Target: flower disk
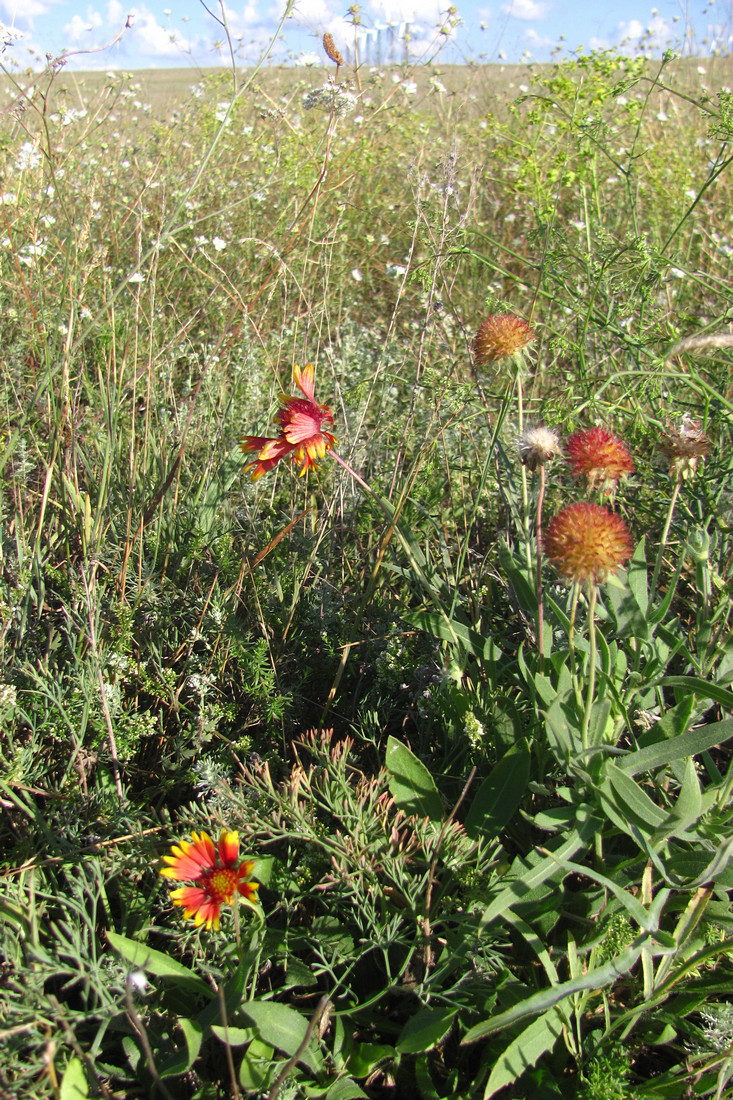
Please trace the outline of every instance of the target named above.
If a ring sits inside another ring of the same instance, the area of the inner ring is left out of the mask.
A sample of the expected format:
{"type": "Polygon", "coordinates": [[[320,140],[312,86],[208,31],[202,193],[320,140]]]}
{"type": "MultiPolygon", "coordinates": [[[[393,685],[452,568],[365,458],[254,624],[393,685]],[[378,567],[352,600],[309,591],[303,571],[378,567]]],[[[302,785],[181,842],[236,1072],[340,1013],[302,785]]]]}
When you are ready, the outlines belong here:
{"type": "Polygon", "coordinates": [[[591,584],[601,584],[630,557],[633,549],[630,534],[622,518],[604,507],[588,502],[581,502],[566,506],[550,521],[544,540],[544,551],[563,578],[570,583],[591,584]]]}
{"type": "Polygon", "coordinates": [[[614,489],[621,477],[633,473],[634,464],[630,454],[625,445],[604,427],[595,427],[590,429],[576,432],[568,440],[566,446],[567,461],[570,463],[572,475],[577,479],[586,478],[591,489],[614,489]]]}
{"type": "Polygon", "coordinates": [[[336,444],[336,438],[325,427],[333,428],[333,416],[329,407],[316,403],[314,395],[314,369],[311,363],[301,370],[296,364],[293,369],[293,379],[303,394],[303,398],[280,394],[280,407],[274,419],[281,429],[277,438],[245,436],[240,439],[240,447],[245,452],[257,452],[257,460],[245,467],[252,470],[252,480],[256,481],[275,466],[279,460],[289,455],[299,467],[301,477],[336,444]]]}
{"type": "Polygon", "coordinates": [[[185,840],[171,848],[171,854],[162,858],[169,865],[159,871],[160,875],[176,880],[191,880],[194,885],[180,887],[172,891],[170,897],[174,904],[184,907],[184,918],[193,918],[196,926],[206,925],[207,930],[219,930],[221,905],[232,905],[237,893],[251,902],[256,902],[259,883],[249,881],[255,861],[245,861],[236,867],[239,851],[238,833],[223,831],[216,847],[206,832],[192,833],[193,843],[185,840]]]}
{"type": "Polygon", "coordinates": [[[476,365],[480,367],[513,356],[535,338],[535,334],[526,321],[511,314],[498,314],[489,316],[480,326],[475,336],[473,346],[476,365]]]}

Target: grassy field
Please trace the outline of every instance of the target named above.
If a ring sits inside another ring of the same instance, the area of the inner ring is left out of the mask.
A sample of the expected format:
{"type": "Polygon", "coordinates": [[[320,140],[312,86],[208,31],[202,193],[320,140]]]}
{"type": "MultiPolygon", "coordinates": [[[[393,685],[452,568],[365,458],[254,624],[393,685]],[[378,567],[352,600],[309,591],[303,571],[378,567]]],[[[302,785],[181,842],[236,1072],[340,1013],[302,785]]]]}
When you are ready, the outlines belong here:
{"type": "Polygon", "coordinates": [[[0,1039],[0,1096],[9,1098],[464,1097],[600,1100],[730,1096],[733,1078],[733,828],[732,442],[733,61],[642,61],[602,53],[540,67],[340,71],[337,91],[315,70],[6,76],[2,94],[0,689],[0,1039]]]}

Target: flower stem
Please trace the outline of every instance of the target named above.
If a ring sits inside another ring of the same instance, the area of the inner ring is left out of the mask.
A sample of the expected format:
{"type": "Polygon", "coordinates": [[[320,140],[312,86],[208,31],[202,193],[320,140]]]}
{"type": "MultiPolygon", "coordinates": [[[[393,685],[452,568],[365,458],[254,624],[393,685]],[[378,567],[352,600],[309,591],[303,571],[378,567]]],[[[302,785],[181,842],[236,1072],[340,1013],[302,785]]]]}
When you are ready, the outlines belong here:
{"type": "Polygon", "coordinates": [[[588,625],[589,641],[589,667],[586,700],[581,733],[582,746],[585,751],[589,749],[588,737],[592,707],[595,693],[596,671],[596,658],[597,654],[595,613],[597,597],[597,585],[590,586],[589,597],[588,625]]]}
{"type": "Polygon", "coordinates": [[[535,533],[536,537],[536,580],[537,614],[537,642],[540,671],[543,671],[544,657],[544,614],[542,580],[542,537],[543,507],[545,491],[545,467],[542,463],[539,467],[539,486],[537,502],[535,533]]]}
{"type": "Polygon", "coordinates": [[[681,486],[681,478],[678,477],[674,487],[669,506],[664,528],[661,536],[653,573],[651,585],[651,594],[655,595],[664,553],[667,542],[675,508],[681,486]]]}

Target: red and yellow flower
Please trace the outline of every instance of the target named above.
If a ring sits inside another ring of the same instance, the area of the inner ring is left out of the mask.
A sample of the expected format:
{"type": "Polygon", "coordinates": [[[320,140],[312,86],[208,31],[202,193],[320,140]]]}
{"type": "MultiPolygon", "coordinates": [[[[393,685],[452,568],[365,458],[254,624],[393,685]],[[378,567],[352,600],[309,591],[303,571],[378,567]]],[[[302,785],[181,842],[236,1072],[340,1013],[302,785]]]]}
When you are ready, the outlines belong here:
{"type": "Polygon", "coordinates": [[[241,449],[245,452],[257,452],[257,459],[248,465],[247,469],[252,468],[251,480],[255,481],[271,470],[281,459],[290,455],[295,463],[301,467],[299,476],[302,476],[336,444],[336,439],[327,428],[333,428],[333,416],[329,407],[316,403],[314,395],[314,369],[312,364],[307,364],[302,370],[296,364],[293,369],[293,378],[304,398],[283,394],[279,395],[280,407],[274,419],[281,429],[277,437],[244,436],[240,440],[241,449]]]}
{"type": "Polygon", "coordinates": [[[621,477],[631,474],[634,469],[633,459],[625,445],[604,427],[594,427],[590,429],[579,431],[570,436],[566,445],[566,456],[571,468],[572,475],[577,479],[586,478],[590,489],[614,489],[621,477]]]}
{"type": "Polygon", "coordinates": [[[544,537],[544,552],[566,581],[579,584],[598,584],[603,582],[621,566],[631,555],[633,550],[630,533],[623,519],[606,508],[590,502],[580,502],[565,506],[550,522],[544,537]]]}
{"type": "Polygon", "coordinates": [[[193,918],[196,926],[205,925],[207,929],[219,930],[221,905],[233,905],[237,893],[252,903],[256,903],[259,883],[249,881],[255,862],[247,859],[236,867],[239,854],[239,833],[223,830],[216,846],[207,832],[192,833],[192,842],[184,840],[171,848],[171,855],[163,856],[163,861],[169,865],[159,871],[160,875],[175,880],[191,881],[194,885],[182,886],[170,892],[173,904],[184,907],[184,918],[193,918]]]}

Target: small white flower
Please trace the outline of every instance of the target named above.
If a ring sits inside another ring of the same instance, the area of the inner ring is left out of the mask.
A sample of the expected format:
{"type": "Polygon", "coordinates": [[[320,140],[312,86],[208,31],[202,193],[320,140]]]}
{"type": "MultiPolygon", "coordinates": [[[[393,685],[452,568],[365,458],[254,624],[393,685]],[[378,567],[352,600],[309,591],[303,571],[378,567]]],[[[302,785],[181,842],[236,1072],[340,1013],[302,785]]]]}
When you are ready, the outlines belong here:
{"type": "Polygon", "coordinates": [[[215,236],[212,241],[213,246],[217,252],[223,251],[226,247],[226,241],[219,237],[215,236]]]}
{"type": "Polygon", "coordinates": [[[32,142],[25,142],[20,149],[16,161],[16,167],[18,171],[32,170],[36,168],[40,165],[42,158],[41,154],[32,142]]]}
{"type": "Polygon", "coordinates": [[[655,117],[661,122],[669,121],[668,120],[669,117],[664,110],[660,110],[655,117]]]}
{"type": "Polygon", "coordinates": [[[142,284],[145,280],[145,276],[140,272],[136,272],[128,277],[127,282],[131,284],[142,284]]]}
{"type": "Polygon", "coordinates": [[[354,268],[351,273],[352,277],[355,281],[360,282],[363,280],[363,276],[361,272],[358,268],[354,268]]]}
{"type": "Polygon", "coordinates": [[[417,91],[417,85],[415,81],[404,81],[401,86],[404,91],[407,95],[414,95],[417,91]]]}

